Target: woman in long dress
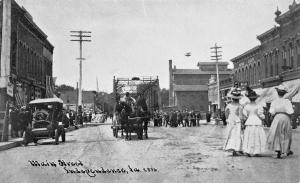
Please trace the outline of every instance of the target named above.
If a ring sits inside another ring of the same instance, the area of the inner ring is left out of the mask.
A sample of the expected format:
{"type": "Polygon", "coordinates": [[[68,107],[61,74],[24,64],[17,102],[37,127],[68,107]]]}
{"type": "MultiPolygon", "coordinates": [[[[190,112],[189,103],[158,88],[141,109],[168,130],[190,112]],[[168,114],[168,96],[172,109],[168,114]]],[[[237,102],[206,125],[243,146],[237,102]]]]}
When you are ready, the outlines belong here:
{"type": "Polygon", "coordinates": [[[228,126],[227,124],[227,137],[224,146],[224,150],[228,151],[232,151],[232,155],[237,157],[238,153],[238,152],[242,152],[242,136],[241,123],[242,111],[242,107],[239,103],[239,99],[241,98],[241,94],[240,90],[236,89],[235,89],[231,91],[230,96],[232,99],[232,103],[228,104],[225,110],[225,114],[227,119],[228,126]]]}
{"type": "Polygon", "coordinates": [[[243,152],[247,154],[249,157],[252,156],[257,156],[262,153],[265,152],[266,148],[266,135],[263,128],[263,124],[262,120],[264,117],[263,111],[263,107],[262,106],[257,104],[255,101],[258,97],[258,96],[255,91],[249,91],[247,95],[247,96],[251,102],[245,106],[243,110],[243,114],[247,117],[247,119],[245,123],[246,129],[245,127],[243,142],[243,152]]]}
{"type": "Polygon", "coordinates": [[[277,88],[276,88],[279,98],[274,100],[271,104],[269,112],[273,115],[274,115],[274,118],[271,125],[267,139],[267,145],[269,150],[277,152],[277,158],[281,158],[281,154],[286,154],[288,156],[293,154],[294,153],[290,150],[292,139],[291,117],[291,113],[292,115],[294,111],[292,105],[292,104],[288,99],[284,99],[283,96],[287,93],[287,89],[285,86],[281,85],[277,88]]]}

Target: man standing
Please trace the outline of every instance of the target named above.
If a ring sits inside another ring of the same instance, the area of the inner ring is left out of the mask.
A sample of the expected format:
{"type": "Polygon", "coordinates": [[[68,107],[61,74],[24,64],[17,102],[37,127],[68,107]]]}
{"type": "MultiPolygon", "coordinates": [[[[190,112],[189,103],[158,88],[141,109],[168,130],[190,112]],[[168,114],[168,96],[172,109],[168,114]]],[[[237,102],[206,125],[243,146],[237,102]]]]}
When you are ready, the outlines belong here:
{"type": "Polygon", "coordinates": [[[180,125],[180,123],[183,127],[184,126],[183,119],[183,117],[181,111],[178,111],[177,114],[177,124],[180,125]]]}
{"type": "Polygon", "coordinates": [[[188,120],[189,115],[187,109],[184,111],[183,117],[184,123],[184,127],[188,127],[189,125],[189,118],[188,120]]]}
{"type": "Polygon", "coordinates": [[[176,111],[172,111],[171,114],[171,127],[176,127],[177,125],[176,126],[177,116],[176,111]]]}
{"type": "Polygon", "coordinates": [[[170,117],[169,112],[165,112],[164,115],[164,124],[166,128],[169,122],[169,118],[170,120],[169,115],[170,117]]]}
{"type": "Polygon", "coordinates": [[[195,112],[193,110],[190,112],[190,116],[191,126],[196,126],[196,119],[195,112]]]}
{"type": "Polygon", "coordinates": [[[11,113],[10,111],[10,116],[11,130],[11,134],[13,138],[19,137],[18,130],[19,132],[19,124],[18,111],[16,107],[13,107],[11,113]]]}
{"type": "Polygon", "coordinates": [[[200,122],[201,116],[200,112],[197,112],[196,114],[196,118],[197,126],[200,126],[200,122]]]}
{"type": "Polygon", "coordinates": [[[208,124],[211,120],[211,115],[209,111],[207,111],[206,116],[206,120],[208,124]]]}
{"type": "Polygon", "coordinates": [[[30,113],[28,112],[26,112],[26,108],[24,105],[21,109],[21,111],[19,113],[18,118],[19,116],[20,128],[20,136],[22,137],[24,132],[25,132],[27,128],[30,121],[30,113]]]}

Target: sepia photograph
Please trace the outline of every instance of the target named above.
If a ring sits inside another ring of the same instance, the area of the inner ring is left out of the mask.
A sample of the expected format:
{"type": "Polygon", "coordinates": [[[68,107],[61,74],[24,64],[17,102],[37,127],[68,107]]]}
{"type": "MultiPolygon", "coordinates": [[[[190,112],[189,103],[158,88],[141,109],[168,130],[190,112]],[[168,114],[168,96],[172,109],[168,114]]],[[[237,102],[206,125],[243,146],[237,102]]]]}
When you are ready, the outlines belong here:
{"type": "Polygon", "coordinates": [[[300,0],[0,0],[0,164],[0,183],[215,183],[300,183],[300,0]]]}

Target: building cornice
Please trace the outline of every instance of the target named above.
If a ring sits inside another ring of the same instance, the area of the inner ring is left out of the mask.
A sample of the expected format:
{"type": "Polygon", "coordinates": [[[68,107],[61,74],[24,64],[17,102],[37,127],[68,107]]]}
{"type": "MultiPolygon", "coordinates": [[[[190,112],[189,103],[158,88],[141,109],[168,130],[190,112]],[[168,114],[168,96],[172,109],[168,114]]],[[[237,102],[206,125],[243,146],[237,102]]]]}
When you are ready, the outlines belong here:
{"type": "Polygon", "coordinates": [[[249,56],[250,55],[254,54],[260,51],[261,46],[259,45],[257,46],[256,46],[249,50],[236,57],[235,56],[232,60],[231,58],[231,62],[235,63],[239,61],[239,60],[249,56]]]}
{"type": "MultiPolygon", "coordinates": [[[[173,70],[173,74],[175,75],[186,74],[204,75],[212,75],[216,74],[216,71],[204,71],[197,69],[175,69],[177,70],[173,70]]],[[[229,70],[225,71],[219,71],[219,74],[232,74],[233,72],[233,70],[229,70]]]]}
{"type": "Polygon", "coordinates": [[[278,26],[274,26],[274,27],[261,34],[257,36],[257,39],[262,42],[264,42],[270,39],[271,39],[279,34],[279,28],[278,26]]]}

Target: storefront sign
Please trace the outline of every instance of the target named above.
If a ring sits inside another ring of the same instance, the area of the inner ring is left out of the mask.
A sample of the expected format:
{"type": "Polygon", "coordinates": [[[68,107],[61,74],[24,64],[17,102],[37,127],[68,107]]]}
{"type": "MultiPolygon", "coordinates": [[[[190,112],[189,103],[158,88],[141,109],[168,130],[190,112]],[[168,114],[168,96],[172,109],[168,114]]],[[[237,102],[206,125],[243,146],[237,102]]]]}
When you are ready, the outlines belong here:
{"type": "Polygon", "coordinates": [[[7,88],[7,94],[12,97],[13,97],[13,91],[14,85],[12,83],[8,83],[7,88]]]}

